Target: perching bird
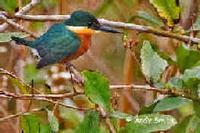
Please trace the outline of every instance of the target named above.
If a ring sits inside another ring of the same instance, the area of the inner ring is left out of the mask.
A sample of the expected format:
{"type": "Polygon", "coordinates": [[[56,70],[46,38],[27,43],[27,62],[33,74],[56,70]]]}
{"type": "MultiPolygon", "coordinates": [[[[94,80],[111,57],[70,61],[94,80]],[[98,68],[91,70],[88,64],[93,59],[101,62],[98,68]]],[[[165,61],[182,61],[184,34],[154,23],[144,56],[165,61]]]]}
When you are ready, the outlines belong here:
{"type": "Polygon", "coordinates": [[[85,53],[88,49],[91,43],[91,38],[92,34],[99,30],[107,32],[116,33],[121,33],[107,26],[101,25],[95,17],[89,13],[84,11],[76,11],[71,14],[71,18],[67,20],[63,23],[61,23],[55,24],[48,29],[48,31],[35,40],[33,41],[28,40],[21,38],[12,36],[11,38],[18,44],[20,44],[28,46],[37,50],[41,58],[38,64],[37,63],[37,68],[41,68],[48,65],[56,63],[67,63],[73,59],[75,59],[85,53]]]}

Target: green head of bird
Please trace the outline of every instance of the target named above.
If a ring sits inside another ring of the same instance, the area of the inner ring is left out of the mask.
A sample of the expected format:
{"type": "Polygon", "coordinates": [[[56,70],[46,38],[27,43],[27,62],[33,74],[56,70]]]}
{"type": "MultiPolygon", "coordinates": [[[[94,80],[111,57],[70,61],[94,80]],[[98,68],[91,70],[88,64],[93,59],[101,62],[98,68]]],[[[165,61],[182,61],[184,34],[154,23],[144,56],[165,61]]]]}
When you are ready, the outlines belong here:
{"type": "MultiPolygon", "coordinates": [[[[65,23],[67,26],[78,27],[84,27],[94,30],[102,31],[106,32],[115,33],[122,33],[108,26],[103,25],[97,20],[95,16],[85,11],[76,11],[72,13],[70,18],[69,19],[65,21],[65,23]]],[[[74,30],[73,28],[72,30],[74,30]]]]}

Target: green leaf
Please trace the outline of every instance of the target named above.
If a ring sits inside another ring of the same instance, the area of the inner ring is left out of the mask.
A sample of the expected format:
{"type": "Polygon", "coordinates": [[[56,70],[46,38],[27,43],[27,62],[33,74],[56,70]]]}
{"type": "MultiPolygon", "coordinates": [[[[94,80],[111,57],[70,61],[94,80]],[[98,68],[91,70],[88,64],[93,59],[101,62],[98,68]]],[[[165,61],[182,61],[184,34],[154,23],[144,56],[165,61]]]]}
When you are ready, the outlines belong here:
{"type": "Polygon", "coordinates": [[[35,115],[30,114],[30,115],[21,116],[21,125],[23,132],[24,133],[38,133],[40,128],[40,125],[39,118],[35,115]]]}
{"type": "MultiPolygon", "coordinates": [[[[186,69],[183,75],[182,74],[182,79],[184,82],[185,88],[189,88],[194,91],[195,91],[199,88],[200,78],[200,66],[190,69],[186,69]]],[[[196,91],[195,93],[197,93],[196,91]]]]}
{"type": "Polygon", "coordinates": [[[200,29],[200,16],[198,16],[194,24],[193,23],[192,31],[199,31],[200,29]]]}
{"type": "Polygon", "coordinates": [[[196,66],[200,60],[200,53],[199,51],[190,49],[190,48],[183,44],[181,44],[176,51],[177,61],[177,63],[182,72],[184,72],[184,70],[192,67],[196,66]]]}
{"type": "Polygon", "coordinates": [[[148,22],[152,24],[160,27],[164,26],[163,22],[153,16],[148,13],[144,11],[138,11],[137,14],[138,17],[142,19],[147,21],[148,22]]]}
{"type": "Polygon", "coordinates": [[[200,79],[200,66],[198,67],[197,67],[190,69],[185,70],[184,74],[182,75],[182,79],[186,82],[191,79],[200,79]]]}
{"type": "Polygon", "coordinates": [[[38,83],[36,84],[41,83],[42,83],[43,79],[44,81],[44,75],[43,77],[44,73],[42,73],[42,71],[37,69],[35,65],[36,64],[27,64],[24,69],[24,79],[26,83],[30,83],[33,79],[34,83],[38,83]]]}
{"type": "Polygon", "coordinates": [[[59,128],[59,124],[56,117],[54,116],[53,112],[47,109],[46,109],[48,116],[48,120],[50,124],[51,130],[54,132],[58,132],[59,128]]]}
{"type": "Polygon", "coordinates": [[[80,124],[75,131],[75,133],[98,133],[100,132],[99,123],[99,116],[98,112],[94,111],[88,111],[85,116],[83,122],[80,123],[80,124]]]}
{"type": "Polygon", "coordinates": [[[145,106],[143,106],[140,110],[139,115],[148,114],[153,113],[153,111],[155,107],[158,102],[158,101],[155,102],[149,105],[145,106]]]}
{"type": "Polygon", "coordinates": [[[13,0],[15,1],[11,0],[0,0],[0,9],[2,9],[10,13],[14,13],[16,8],[17,8],[17,1],[13,0]]]}
{"type": "Polygon", "coordinates": [[[28,93],[28,86],[27,86],[23,83],[17,79],[13,78],[14,77],[9,77],[13,85],[19,88],[19,90],[23,93],[28,93]]]}
{"type": "MultiPolygon", "coordinates": [[[[73,109],[65,108],[67,107],[60,106],[59,109],[60,112],[59,113],[60,117],[66,122],[69,122],[70,123],[70,127],[72,128],[76,128],[81,121],[82,119],[82,114],[80,114],[80,112],[73,109]]],[[[65,100],[64,103],[66,103],[65,100]]]]}
{"type": "Polygon", "coordinates": [[[123,119],[127,121],[128,122],[132,121],[134,117],[132,115],[121,112],[117,111],[112,111],[114,112],[110,113],[110,117],[116,118],[119,119],[123,119]]]}
{"type": "Polygon", "coordinates": [[[181,78],[177,77],[172,77],[174,78],[171,78],[167,84],[167,87],[170,88],[182,89],[183,87],[183,80],[181,78]]]}
{"type": "Polygon", "coordinates": [[[183,119],[185,120],[183,120],[174,127],[173,132],[178,133],[187,133],[186,130],[189,123],[191,119],[191,116],[187,116],[187,117],[183,119]]]}
{"type": "Polygon", "coordinates": [[[41,1],[39,5],[40,7],[41,5],[41,9],[46,9],[46,10],[55,8],[55,7],[58,3],[57,4],[57,0],[49,0],[47,1],[41,1]]]}
{"type": "Polygon", "coordinates": [[[169,81],[170,82],[166,84],[166,87],[171,88],[184,89],[184,90],[189,92],[191,94],[189,95],[197,96],[198,94],[198,92],[197,92],[200,87],[200,66],[196,67],[195,67],[191,69],[186,69],[182,75],[178,78],[179,77],[173,78],[169,81]]]}
{"type": "Polygon", "coordinates": [[[153,50],[149,41],[144,41],[141,51],[142,70],[144,75],[145,75],[147,79],[151,80],[155,83],[159,81],[161,75],[164,71],[168,64],[166,60],[163,59],[153,50]]]}
{"type": "Polygon", "coordinates": [[[51,131],[52,133],[51,128],[49,124],[40,124],[40,128],[39,133],[51,133],[51,131]]]}
{"type": "Polygon", "coordinates": [[[174,129],[173,130],[174,133],[199,133],[200,131],[200,120],[197,116],[193,115],[189,115],[191,116],[187,116],[186,119],[185,117],[183,121],[176,125],[174,129]]]}
{"type": "Polygon", "coordinates": [[[21,37],[22,38],[30,36],[29,35],[25,33],[21,32],[7,32],[3,33],[0,33],[0,43],[7,42],[11,41],[11,36],[21,37]]]}
{"type": "Polygon", "coordinates": [[[169,65],[176,65],[177,64],[176,61],[173,60],[168,53],[164,52],[159,50],[159,48],[155,48],[157,49],[154,49],[157,53],[162,59],[166,60],[169,65]]]}
{"type": "Polygon", "coordinates": [[[196,116],[198,116],[200,119],[200,112],[199,114],[200,110],[200,102],[198,101],[193,101],[193,108],[195,112],[196,116]]]}
{"type": "Polygon", "coordinates": [[[101,74],[98,72],[85,71],[82,73],[84,77],[84,87],[86,96],[93,102],[103,107],[105,110],[110,111],[111,111],[110,98],[111,96],[109,87],[109,83],[107,79],[101,74]]]}
{"type": "Polygon", "coordinates": [[[47,124],[43,124],[40,120],[38,116],[31,114],[27,115],[21,116],[20,123],[21,121],[21,127],[23,131],[23,133],[50,133],[51,131],[51,129],[49,125],[47,124]]]}
{"type": "Polygon", "coordinates": [[[110,132],[106,125],[104,125],[100,127],[100,132],[98,133],[110,133],[110,132]]]}
{"type": "Polygon", "coordinates": [[[130,122],[126,124],[126,125],[121,131],[121,133],[149,133],[159,131],[164,131],[168,130],[177,123],[177,122],[175,118],[169,115],[153,114],[149,114],[145,115],[140,115],[134,118],[133,121],[130,122]]]}
{"type": "Polygon", "coordinates": [[[167,111],[179,108],[183,106],[191,103],[192,102],[191,100],[180,97],[167,97],[163,99],[158,102],[155,107],[153,111],[155,112],[166,111],[167,111]]]}
{"type": "Polygon", "coordinates": [[[153,5],[157,10],[160,16],[161,17],[166,20],[167,20],[167,24],[170,26],[173,26],[174,24],[173,20],[178,19],[179,19],[180,9],[176,4],[176,0],[150,0],[150,3],[153,4],[153,5]]]}

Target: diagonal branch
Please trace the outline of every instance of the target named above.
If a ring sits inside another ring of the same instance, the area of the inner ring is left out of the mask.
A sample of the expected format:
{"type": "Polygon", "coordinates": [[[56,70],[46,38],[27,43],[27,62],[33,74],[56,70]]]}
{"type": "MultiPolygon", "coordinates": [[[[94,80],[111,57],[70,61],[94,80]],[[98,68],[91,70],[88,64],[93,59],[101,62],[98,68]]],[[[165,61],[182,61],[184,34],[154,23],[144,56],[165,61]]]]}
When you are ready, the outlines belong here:
{"type": "Polygon", "coordinates": [[[6,30],[9,25],[5,22],[4,23],[0,25],[0,32],[2,32],[6,30]]]}
{"type": "Polygon", "coordinates": [[[105,118],[105,122],[110,131],[110,133],[116,133],[115,129],[112,123],[110,118],[109,117],[109,116],[105,110],[100,106],[99,107],[99,111],[102,117],[105,118]]]}
{"type": "Polygon", "coordinates": [[[19,112],[15,114],[10,115],[5,117],[1,117],[0,119],[0,123],[1,122],[14,118],[24,115],[26,115],[30,113],[41,111],[44,109],[42,108],[37,108],[35,109],[31,109],[33,110],[23,112],[19,112]]]}
{"type": "MultiPolygon", "coordinates": [[[[31,0],[31,2],[22,8],[16,13],[14,14],[17,15],[21,15],[25,14],[29,11],[36,5],[41,1],[39,0],[31,0]]],[[[2,32],[8,28],[6,27],[10,26],[6,23],[8,22],[4,22],[4,23],[0,25],[0,32],[2,32]]]]}
{"type": "Polygon", "coordinates": [[[41,1],[39,0],[31,0],[31,2],[25,6],[20,9],[16,14],[15,12],[15,15],[19,15],[26,14],[28,12],[36,5],[41,1]]]}
{"type": "Polygon", "coordinates": [[[37,38],[37,35],[34,33],[26,29],[22,26],[18,24],[12,20],[7,18],[5,15],[1,14],[0,15],[0,19],[1,19],[10,25],[18,29],[31,35],[32,37],[37,38]]]}

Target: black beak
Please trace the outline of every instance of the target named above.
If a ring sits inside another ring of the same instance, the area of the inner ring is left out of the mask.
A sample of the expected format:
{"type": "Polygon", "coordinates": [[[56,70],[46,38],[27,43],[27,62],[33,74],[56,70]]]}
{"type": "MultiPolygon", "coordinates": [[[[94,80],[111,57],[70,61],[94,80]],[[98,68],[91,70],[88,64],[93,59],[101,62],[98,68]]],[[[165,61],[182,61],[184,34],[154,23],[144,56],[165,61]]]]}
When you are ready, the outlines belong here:
{"type": "Polygon", "coordinates": [[[99,25],[101,26],[97,29],[105,32],[116,33],[123,33],[119,31],[112,28],[108,26],[103,25],[99,25]]]}

